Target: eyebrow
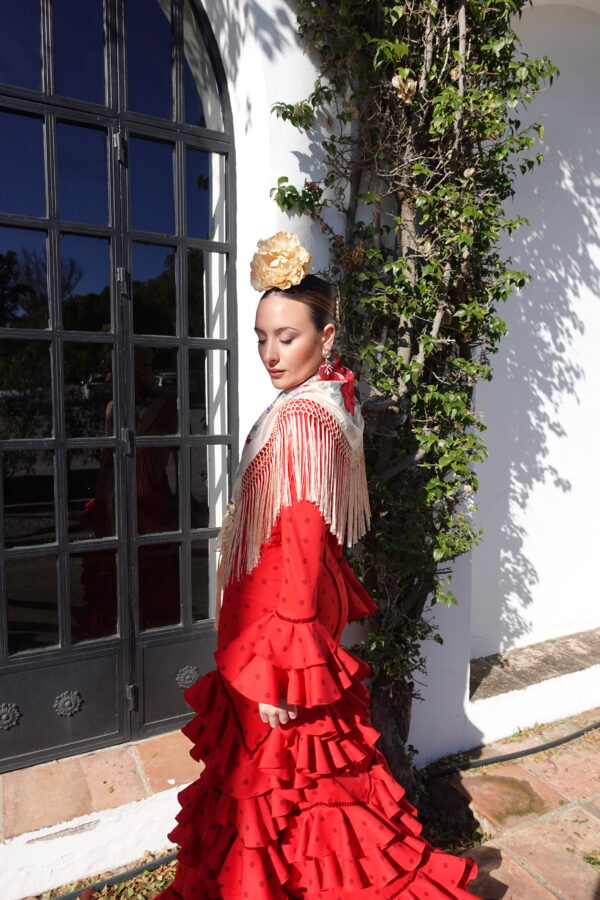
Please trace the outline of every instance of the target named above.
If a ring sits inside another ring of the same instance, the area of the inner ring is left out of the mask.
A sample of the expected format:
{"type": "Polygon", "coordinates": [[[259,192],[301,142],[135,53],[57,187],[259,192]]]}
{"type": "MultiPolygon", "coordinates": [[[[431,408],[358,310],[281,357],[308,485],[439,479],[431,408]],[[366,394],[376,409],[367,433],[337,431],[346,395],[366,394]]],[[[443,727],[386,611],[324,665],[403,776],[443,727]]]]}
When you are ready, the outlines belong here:
{"type": "MultiPolygon", "coordinates": [[[[274,333],[277,334],[281,333],[282,331],[289,330],[293,330],[297,332],[300,330],[298,329],[293,326],[283,326],[277,329],[276,329],[274,333]]],[[[254,330],[263,334],[267,333],[265,332],[261,329],[255,326],[254,330]]]]}

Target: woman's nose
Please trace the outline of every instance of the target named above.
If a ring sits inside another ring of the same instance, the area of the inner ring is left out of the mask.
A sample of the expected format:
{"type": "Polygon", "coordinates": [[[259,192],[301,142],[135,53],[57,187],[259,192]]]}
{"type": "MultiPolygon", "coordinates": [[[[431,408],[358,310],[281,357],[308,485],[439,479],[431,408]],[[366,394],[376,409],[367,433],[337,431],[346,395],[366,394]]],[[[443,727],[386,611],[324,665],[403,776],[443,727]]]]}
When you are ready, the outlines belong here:
{"type": "Polygon", "coordinates": [[[266,351],[266,361],[270,364],[277,362],[279,355],[277,349],[275,345],[268,345],[266,351]]]}

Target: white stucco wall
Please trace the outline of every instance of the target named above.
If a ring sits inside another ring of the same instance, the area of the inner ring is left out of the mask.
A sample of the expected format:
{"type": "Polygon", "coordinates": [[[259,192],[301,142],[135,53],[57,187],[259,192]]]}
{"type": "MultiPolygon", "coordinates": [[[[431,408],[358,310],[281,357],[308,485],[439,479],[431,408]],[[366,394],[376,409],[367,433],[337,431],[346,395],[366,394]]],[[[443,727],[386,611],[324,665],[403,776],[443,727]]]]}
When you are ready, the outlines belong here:
{"type": "Polygon", "coordinates": [[[483,543],[455,566],[454,585],[461,607],[437,613],[445,645],[430,647],[426,702],[415,707],[410,740],[421,749],[421,762],[508,734],[518,728],[576,713],[598,703],[598,668],[545,683],[534,699],[526,694],[470,703],[468,699],[468,658],[476,657],[600,626],[600,593],[596,572],[600,511],[600,465],[596,448],[600,433],[597,414],[600,383],[600,139],[600,98],[597,87],[600,70],[600,2],[572,5],[538,2],[512,23],[531,59],[547,53],[562,73],[521,115],[521,121],[544,121],[543,164],[522,178],[515,198],[506,211],[522,213],[532,222],[504,241],[502,250],[513,257],[514,268],[528,270],[534,279],[510,299],[502,312],[510,329],[494,362],[494,380],[477,387],[476,404],[488,426],[484,436],[491,455],[479,469],[476,522],[484,531],[483,543]]]}
{"type": "Polygon", "coordinates": [[[325,262],[324,247],[316,235],[310,236],[310,224],[281,212],[268,194],[280,175],[285,175],[300,188],[312,167],[310,142],[305,136],[269,112],[276,101],[292,102],[302,98],[311,91],[317,71],[297,39],[292,5],[274,0],[250,0],[244,4],[231,0],[212,0],[204,4],[219,46],[226,73],[233,114],[236,152],[237,200],[237,278],[240,381],[239,386],[240,443],[256,418],[276,393],[259,361],[254,330],[254,316],[259,296],[249,284],[249,265],[259,239],[267,237],[279,230],[295,230],[310,247],[316,269],[325,262]]]}
{"type": "Polygon", "coordinates": [[[600,73],[600,14],[575,6],[538,4],[514,24],[526,51],[533,59],[546,52],[562,72],[552,86],[538,96],[521,120],[545,122],[544,163],[523,178],[508,212],[519,211],[532,221],[503,244],[517,268],[529,271],[533,278],[521,295],[511,298],[505,309],[509,332],[495,361],[493,381],[477,387],[477,405],[489,427],[485,435],[491,456],[482,468],[476,520],[485,533],[483,544],[472,553],[471,657],[599,626],[600,622],[600,594],[596,574],[596,548],[600,524],[600,462],[596,448],[600,435],[597,413],[600,393],[600,183],[600,97],[597,86],[600,73]]]}
{"type": "MultiPolygon", "coordinates": [[[[600,355],[595,348],[599,331],[598,220],[600,210],[598,52],[600,33],[600,0],[572,5],[538,1],[512,22],[531,58],[547,53],[562,73],[521,116],[522,121],[543,120],[545,163],[521,179],[516,198],[507,211],[524,213],[532,222],[504,241],[503,251],[513,257],[514,267],[532,272],[533,281],[503,309],[510,330],[494,363],[494,381],[478,387],[476,401],[489,427],[485,435],[491,457],[480,468],[477,522],[485,531],[483,544],[457,565],[454,581],[461,608],[438,613],[445,646],[431,645],[429,684],[422,690],[428,702],[416,705],[411,740],[423,750],[422,760],[515,730],[510,715],[493,715],[493,729],[481,711],[470,711],[467,689],[469,658],[597,626],[600,621],[594,550],[599,521],[599,466],[594,448],[598,430],[594,414],[600,379],[600,355]]],[[[296,40],[292,5],[268,0],[239,4],[231,0],[213,0],[205,5],[221,50],[234,114],[237,176],[237,263],[241,438],[275,393],[258,360],[252,327],[258,297],[249,285],[248,268],[257,240],[285,227],[299,232],[314,254],[317,267],[325,261],[323,240],[306,222],[279,212],[268,192],[282,174],[299,186],[319,169],[306,136],[269,113],[274,101],[294,101],[310,92],[317,71],[296,40]]],[[[544,719],[544,709],[522,710],[512,703],[518,726],[544,719]]]]}

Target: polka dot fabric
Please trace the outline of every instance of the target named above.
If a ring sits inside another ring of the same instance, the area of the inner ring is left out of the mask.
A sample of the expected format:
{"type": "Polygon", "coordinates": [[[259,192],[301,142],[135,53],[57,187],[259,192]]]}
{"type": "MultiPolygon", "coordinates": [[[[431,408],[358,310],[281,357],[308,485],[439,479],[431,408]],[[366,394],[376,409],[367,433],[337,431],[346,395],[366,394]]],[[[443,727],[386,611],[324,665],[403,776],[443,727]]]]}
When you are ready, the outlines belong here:
{"type": "Polygon", "coordinates": [[[217,666],[184,692],[196,715],[183,730],[192,743],[191,755],[206,765],[199,778],[179,793],[181,809],[169,838],[180,846],[174,884],[158,896],[163,900],[282,900],[287,897],[308,900],[470,900],[466,885],[476,873],[475,862],[439,852],[420,837],[421,826],[377,745],[379,734],[369,721],[369,693],[362,680],[371,672],[369,666],[339,644],[345,624],[375,611],[375,604],[354,575],[315,503],[294,498],[291,505],[283,508],[255,569],[225,588],[215,659],[217,666]],[[260,719],[258,701],[277,703],[281,697],[298,706],[297,718],[275,728],[260,719]]]}

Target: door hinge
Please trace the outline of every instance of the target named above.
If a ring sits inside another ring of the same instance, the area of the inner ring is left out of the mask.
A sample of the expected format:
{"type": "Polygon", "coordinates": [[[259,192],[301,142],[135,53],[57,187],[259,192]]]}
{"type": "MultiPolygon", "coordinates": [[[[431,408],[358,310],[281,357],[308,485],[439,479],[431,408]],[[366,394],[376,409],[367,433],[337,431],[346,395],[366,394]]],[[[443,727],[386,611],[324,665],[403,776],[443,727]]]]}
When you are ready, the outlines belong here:
{"type": "Polygon", "coordinates": [[[134,434],[132,430],[126,427],[121,427],[120,431],[120,435],[121,441],[125,448],[126,455],[133,456],[134,452],[134,434]]]}
{"type": "Polygon", "coordinates": [[[125,164],[126,160],[126,140],[121,132],[113,133],[112,139],[113,147],[116,153],[117,162],[125,164]]]}
{"type": "Polygon", "coordinates": [[[116,281],[120,292],[122,296],[127,296],[129,292],[128,289],[128,274],[124,267],[117,267],[116,272],[116,281]]]}
{"type": "Polygon", "coordinates": [[[138,711],[138,697],[139,693],[137,685],[133,684],[129,684],[126,688],[126,698],[129,711],[138,711]]]}

